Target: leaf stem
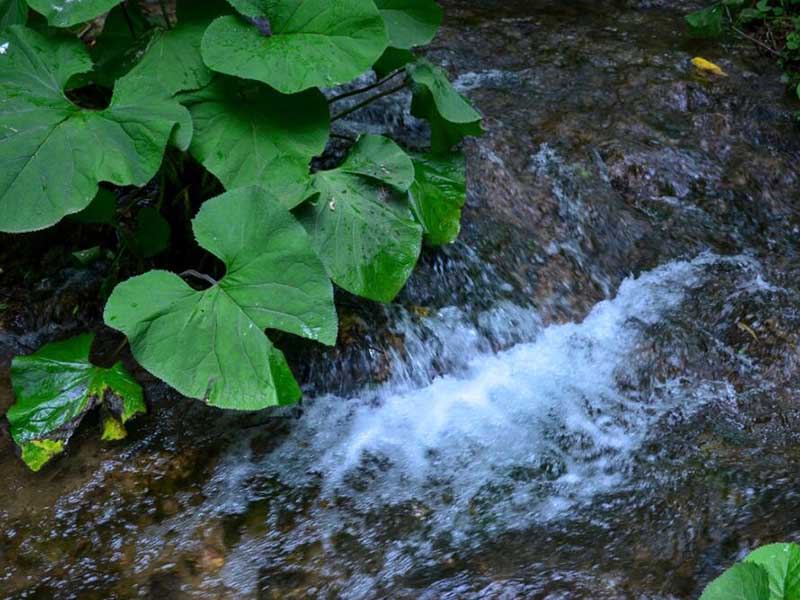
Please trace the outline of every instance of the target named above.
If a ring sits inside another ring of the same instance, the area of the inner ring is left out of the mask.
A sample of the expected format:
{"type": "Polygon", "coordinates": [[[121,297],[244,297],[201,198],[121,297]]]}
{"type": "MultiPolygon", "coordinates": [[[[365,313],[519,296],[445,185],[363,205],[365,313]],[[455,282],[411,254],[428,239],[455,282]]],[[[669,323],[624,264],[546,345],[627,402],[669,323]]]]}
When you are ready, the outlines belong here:
{"type": "Polygon", "coordinates": [[[374,83],[361,88],[339,94],[328,99],[328,103],[331,104],[346,98],[361,94],[381,86],[382,85],[404,71],[405,69],[401,68],[396,70],[374,83]]]}
{"type": "Polygon", "coordinates": [[[181,277],[185,277],[190,276],[207,282],[214,286],[218,283],[215,279],[210,276],[191,269],[185,271],[180,274],[181,277]]]}
{"type": "Polygon", "coordinates": [[[331,123],[341,119],[358,110],[383,97],[393,94],[407,87],[408,84],[405,80],[403,83],[378,94],[372,96],[348,109],[345,110],[335,115],[331,119],[331,123]]]}

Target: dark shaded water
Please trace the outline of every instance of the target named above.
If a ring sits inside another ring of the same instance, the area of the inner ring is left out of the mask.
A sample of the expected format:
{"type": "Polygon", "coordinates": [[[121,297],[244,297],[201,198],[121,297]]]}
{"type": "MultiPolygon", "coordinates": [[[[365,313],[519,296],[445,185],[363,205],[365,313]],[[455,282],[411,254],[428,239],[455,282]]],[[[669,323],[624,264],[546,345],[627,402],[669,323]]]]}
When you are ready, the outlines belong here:
{"type": "MultiPolygon", "coordinates": [[[[431,52],[486,115],[487,136],[468,145],[471,184],[462,240],[442,253],[428,255],[400,302],[384,311],[352,306],[343,312],[343,346],[333,353],[298,360],[309,398],[302,417],[223,414],[184,400],[145,376],[153,411],[119,446],[99,446],[89,423],[74,440],[69,455],[38,476],[29,474],[13,456],[9,439],[0,437],[0,596],[12,598],[695,598],[708,580],[757,544],[800,539],[800,414],[799,347],[800,139],[773,66],[746,46],[705,45],[684,39],[680,7],[643,9],[630,3],[476,2],[449,0],[446,27],[431,52]],[[697,54],[720,63],[732,76],[709,80],[691,71],[690,59],[697,54]]],[[[90,274],[58,269],[34,291],[15,281],[0,338],[6,368],[12,354],[91,322],[96,283],[90,274]]],[[[376,126],[418,131],[406,113],[380,110],[360,116],[376,126]]],[[[4,385],[2,406],[12,401],[4,385]]]]}

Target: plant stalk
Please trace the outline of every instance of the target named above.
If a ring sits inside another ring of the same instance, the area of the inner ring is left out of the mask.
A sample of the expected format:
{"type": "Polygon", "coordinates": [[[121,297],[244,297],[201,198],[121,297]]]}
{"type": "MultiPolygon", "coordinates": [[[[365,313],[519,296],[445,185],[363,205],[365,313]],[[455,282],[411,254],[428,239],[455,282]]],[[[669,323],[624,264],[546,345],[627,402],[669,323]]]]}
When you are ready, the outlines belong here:
{"type": "Polygon", "coordinates": [[[382,85],[395,77],[399,74],[403,72],[403,68],[393,71],[388,75],[374,83],[358,89],[347,92],[331,97],[328,101],[329,104],[339,101],[343,99],[361,94],[381,86],[382,85]]]}
{"type": "Polygon", "coordinates": [[[405,80],[403,83],[378,94],[372,96],[348,109],[345,110],[335,115],[331,118],[331,122],[335,122],[383,97],[393,94],[407,87],[408,84],[405,80]]]}

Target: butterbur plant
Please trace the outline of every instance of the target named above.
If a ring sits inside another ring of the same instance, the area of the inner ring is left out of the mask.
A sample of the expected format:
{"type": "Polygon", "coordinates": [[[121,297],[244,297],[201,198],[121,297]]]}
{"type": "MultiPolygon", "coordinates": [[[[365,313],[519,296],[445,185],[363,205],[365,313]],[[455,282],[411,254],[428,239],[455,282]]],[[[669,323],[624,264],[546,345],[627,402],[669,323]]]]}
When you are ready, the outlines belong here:
{"type": "Polygon", "coordinates": [[[760,547],[751,553],[741,562],[735,564],[707,586],[700,600],[795,600],[800,597],[800,546],[793,543],[776,543],[760,547]]]}
{"type": "MultiPolygon", "coordinates": [[[[336,344],[338,327],[334,287],[372,301],[391,302],[410,278],[423,244],[444,245],[456,239],[465,195],[465,157],[456,149],[464,137],[481,134],[481,117],[448,81],[446,72],[419,56],[417,48],[433,40],[443,15],[434,0],[242,0],[180,1],[176,7],[116,0],[3,0],[0,7],[0,232],[33,232],[53,226],[94,228],[107,237],[103,245],[73,253],[84,263],[106,255],[111,261],[104,324],[126,336],[133,356],[142,367],[184,395],[225,409],[254,410],[297,402],[302,394],[289,364],[267,330],[283,332],[330,346],[336,344]],[[411,113],[431,124],[430,151],[412,153],[383,135],[341,136],[350,146],[335,164],[329,149],[332,123],[373,100],[408,87],[412,92],[411,113]],[[156,199],[125,203],[124,199],[134,187],[159,190],[156,199]],[[375,79],[362,88],[327,91],[372,72],[375,79]],[[325,169],[312,168],[313,158],[326,156],[325,169]],[[130,278],[117,281],[122,264],[130,278]]],[[[92,334],[51,343],[12,362],[12,380],[16,401],[8,413],[9,428],[25,462],[36,471],[61,451],[87,411],[101,409],[104,439],[122,439],[127,420],[145,411],[141,387],[121,364],[105,369],[91,361],[92,334]]]]}

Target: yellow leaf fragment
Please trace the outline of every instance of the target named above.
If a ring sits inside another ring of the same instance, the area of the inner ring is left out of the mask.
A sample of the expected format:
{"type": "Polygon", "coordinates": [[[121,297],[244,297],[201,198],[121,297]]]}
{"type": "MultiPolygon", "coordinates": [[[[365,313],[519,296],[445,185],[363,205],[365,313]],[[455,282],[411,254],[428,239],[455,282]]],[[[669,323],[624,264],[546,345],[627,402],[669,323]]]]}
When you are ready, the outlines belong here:
{"type": "Polygon", "coordinates": [[[722,77],[727,77],[727,73],[722,68],[715,64],[701,57],[696,57],[691,60],[693,66],[702,72],[722,77]]]}

